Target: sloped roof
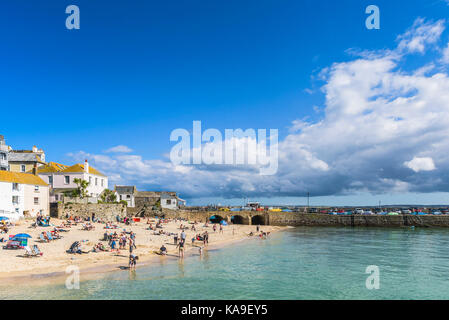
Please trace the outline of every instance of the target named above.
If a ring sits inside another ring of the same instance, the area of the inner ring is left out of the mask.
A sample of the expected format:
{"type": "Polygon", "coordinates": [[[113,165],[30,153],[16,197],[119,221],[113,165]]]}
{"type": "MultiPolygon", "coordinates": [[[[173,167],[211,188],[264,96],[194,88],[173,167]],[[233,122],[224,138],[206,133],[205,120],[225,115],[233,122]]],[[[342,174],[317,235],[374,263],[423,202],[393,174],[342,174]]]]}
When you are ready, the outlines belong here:
{"type": "Polygon", "coordinates": [[[118,186],[116,185],[114,189],[117,193],[132,193],[134,194],[137,190],[135,186],[118,186]]]}
{"type": "Polygon", "coordinates": [[[163,192],[155,191],[138,191],[137,193],[136,191],[135,197],[160,197],[162,194],[171,196],[176,197],[176,192],[172,192],[162,191],[163,192]]]}
{"type": "Polygon", "coordinates": [[[48,186],[41,178],[35,175],[26,173],[22,173],[6,171],[0,171],[0,182],[6,182],[23,184],[32,185],[48,186]]]}
{"type": "Polygon", "coordinates": [[[136,191],[135,197],[154,197],[152,198],[160,197],[160,192],[144,191],[138,191],[137,193],[136,191]]]}
{"type": "Polygon", "coordinates": [[[46,163],[42,161],[41,160],[40,156],[34,153],[21,153],[23,152],[18,153],[14,152],[10,152],[8,156],[8,161],[11,162],[36,162],[44,164],[46,163]]]}
{"type": "MultiPolygon", "coordinates": [[[[49,163],[45,165],[38,168],[37,173],[56,173],[66,169],[68,166],[53,162],[49,162],[49,163]]],[[[30,173],[33,171],[29,171],[30,173]]]]}
{"type": "MultiPolygon", "coordinates": [[[[70,167],[69,167],[59,172],[68,173],[80,173],[84,172],[84,165],[82,164],[76,164],[70,167]]],[[[91,166],[89,164],[89,174],[97,175],[106,177],[106,176],[91,166]]]]}
{"type": "MultiPolygon", "coordinates": [[[[77,164],[70,166],[65,165],[54,162],[50,162],[44,166],[38,168],[38,173],[80,173],[84,172],[84,165],[80,164],[77,164]]],[[[103,176],[107,177],[106,176],[91,166],[89,166],[89,173],[94,175],[103,176]]],[[[31,172],[33,171],[28,171],[31,172]]]]}

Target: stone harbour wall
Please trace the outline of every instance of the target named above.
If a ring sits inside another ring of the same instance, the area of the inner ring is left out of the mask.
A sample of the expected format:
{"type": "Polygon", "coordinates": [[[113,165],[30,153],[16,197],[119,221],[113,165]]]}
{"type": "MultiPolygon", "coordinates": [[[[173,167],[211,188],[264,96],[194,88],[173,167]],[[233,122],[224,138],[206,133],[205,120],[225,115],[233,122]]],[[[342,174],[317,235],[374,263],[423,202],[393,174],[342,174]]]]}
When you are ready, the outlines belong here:
{"type": "Polygon", "coordinates": [[[264,212],[250,211],[228,212],[219,211],[215,212],[190,211],[186,210],[179,210],[164,215],[168,218],[184,218],[191,221],[197,221],[202,222],[206,221],[212,216],[218,216],[229,223],[236,220],[230,219],[234,216],[239,217],[239,221],[243,224],[260,224],[280,226],[325,226],[368,227],[408,227],[412,226],[421,227],[449,227],[449,215],[442,215],[438,216],[428,215],[424,216],[418,215],[399,215],[395,216],[381,215],[350,215],[346,216],[340,215],[319,214],[290,212],[264,212]]]}
{"type": "Polygon", "coordinates": [[[50,215],[57,218],[64,219],[71,216],[73,217],[78,216],[84,218],[91,217],[94,213],[96,218],[107,221],[115,221],[117,215],[122,218],[127,215],[127,209],[125,205],[121,204],[96,204],[88,203],[90,204],[72,203],[58,203],[50,205],[50,215]]]}

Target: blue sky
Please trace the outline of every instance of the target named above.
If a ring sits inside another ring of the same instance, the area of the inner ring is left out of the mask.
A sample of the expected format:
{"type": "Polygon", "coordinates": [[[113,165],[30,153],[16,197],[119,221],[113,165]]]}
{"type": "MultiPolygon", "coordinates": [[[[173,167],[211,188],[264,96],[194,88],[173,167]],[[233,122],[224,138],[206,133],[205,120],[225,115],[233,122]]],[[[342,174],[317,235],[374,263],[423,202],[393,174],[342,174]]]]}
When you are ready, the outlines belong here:
{"type": "MultiPolygon", "coordinates": [[[[182,185],[203,183],[190,177],[177,177],[156,169],[147,163],[141,180],[127,170],[122,171],[119,164],[108,166],[106,156],[119,162],[119,157],[105,151],[118,145],[124,145],[132,149],[132,154],[144,161],[163,161],[173,144],[169,141],[170,132],[177,128],[191,129],[193,120],[200,120],[206,128],[278,128],[281,142],[291,134],[292,120],[303,119],[311,124],[325,118],[326,94],[323,89],[330,79],[321,77],[323,70],[337,63],[355,61],[347,49],[358,49],[372,52],[397,47],[399,35],[407,31],[420,16],[428,23],[446,19],[449,13],[446,1],[433,0],[427,1],[230,1],[78,1],[67,3],[59,1],[17,1],[0,4],[0,32],[3,48],[0,52],[2,75],[0,79],[0,101],[3,119],[0,131],[15,149],[28,148],[35,144],[45,149],[49,161],[69,163],[88,156],[98,168],[117,178],[116,183],[136,183],[140,189],[177,189],[178,185],[152,175],[163,174],[182,181],[182,185]],[[78,4],[81,14],[81,30],[65,29],[65,7],[70,4],[78,4]],[[375,3],[381,11],[381,30],[365,29],[365,7],[375,3]]],[[[310,189],[320,203],[377,201],[381,198],[393,197],[395,202],[434,202],[447,203],[448,196],[435,196],[447,191],[444,182],[437,188],[387,188],[369,187],[372,177],[352,179],[365,185],[358,190],[351,185],[351,173],[336,170],[329,183],[336,184],[340,179],[352,186],[341,190],[318,185],[310,189]]],[[[233,182],[221,189],[208,185],[209,193],[183,188],[177,190],[194,204],[208,202],[237,202],[245,196],[262,201],[303,203],[307,187],[284,191],[279,180],[274,188],[264,191],[257,187],[240,188],[246,183],[230,172],[233,182]]],[[[413,70],[438,58],[440,51],[430,51],[425,55],[421,52],[397,62],[402,71],[413,70]]],[[[398,173],[399,169],[389,168],[395,172],[381,178],[417,185],[428,185],[427,176],[398,173]]],[[[296,185],[308,179],[325,181],[329,175],[320,175],[302,179],[299,174],[293,178],[288,174],[288,182],[296,185]]],[[[437,44],[444,48],[448,36],[445,30],[437,42],[429,42],[429,48],[437,44]]],[[[320,159],[329,158],[318,149],[311,152],[320,159]]],[[[400,164],[415,157],[429,159],[411,152],[400,164]]],[[[384,165],[372,162],[376,169],[389,170],[384,165]]],[[[215,175],[223,180],[228,176],[215,175]]],[[[331,169],[335,166],[326,159],[331,169]]]]}

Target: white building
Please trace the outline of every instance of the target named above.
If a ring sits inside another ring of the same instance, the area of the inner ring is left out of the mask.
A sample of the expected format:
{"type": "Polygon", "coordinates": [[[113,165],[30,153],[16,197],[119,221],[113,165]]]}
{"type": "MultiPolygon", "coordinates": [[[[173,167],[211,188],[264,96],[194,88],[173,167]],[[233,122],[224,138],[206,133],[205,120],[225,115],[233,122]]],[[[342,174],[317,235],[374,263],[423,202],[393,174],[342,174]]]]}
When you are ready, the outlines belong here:
{"type": "Polygon", "coordinates": [[[163,208],[175,210],[179,209],[180,207],[185,205],[185,200],[179,198],[175,192],[162,192],[160,193],[161,201],[161,207],[163,208]]]}
{"type": "Polygon", "coordinates": [[[114,189],[117,195],[117,201],[126,201],[127,203],[127,207],[135,207],[135,195],[137,191],[136,187],[134,186],[115,186],[114,189]]]}
{"type": "Polygon", "coordinates": [[[87,188],[88,197],[94,198],[98,198],[103,191],[108,188],[108,177],[89,165],[87,159],[84,164],[76,164],[72,166],[67,166],[53,162],[51,162],[44,166],[37,168],[38,175],[51,186],[51,195],[50,202],[55,202],[62,201],[65,192],[75,190],[78,185],[73,181],[76,179],[84,180],[89,182],[89,186],[87,188]]]}
{"type": "Polygon", "coordinates": [[[5,171],[9,171],[9,164],[8,160],[9,148],[6,144],[3,135],[0,135],[0,170],[5,171]]]}
{"type": "Polygon", "coordinates": [[[20,173],[5,171],[0,171],[0,216],[5,216],[14,221],[24,217],[25,213],[33,217],[40,213],[44,215],[49,215],[49,186],[39,177],[32,174],[20,173]]]}

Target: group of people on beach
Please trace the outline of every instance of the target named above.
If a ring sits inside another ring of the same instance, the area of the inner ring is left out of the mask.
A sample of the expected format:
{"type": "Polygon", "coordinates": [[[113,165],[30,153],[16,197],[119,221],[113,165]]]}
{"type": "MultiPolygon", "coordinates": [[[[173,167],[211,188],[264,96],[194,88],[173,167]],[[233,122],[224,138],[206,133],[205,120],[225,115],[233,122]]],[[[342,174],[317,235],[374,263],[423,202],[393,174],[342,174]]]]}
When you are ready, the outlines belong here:
{"type": "MultiPolygon", "coordinates": [[[[129,249],[129,269],[135,268],[139,257],[135,254],[136,244],[136,234],[132,231],[118,231],[109,229],[119,229],[119,223],[132,224],[136,222],[129,218],[122,218],[115,220],[118,222],[107,222],[101,221],[93,216],[88,218],[74,217],[70,216],[50,233],[51,239],[47,232],[42,232],[42,238],[48,242],[60,237],[59,231],[70,231],[71,227],[82,223],[82,229],[87,230],[94,230],[95,227],[92,221],[103,224],[105,231],[103,241],[96,242],[90,251],[82,251],[82,243],[89,240],[74,241],[66,253],[79,254],[93,252],[115,252],[118,254],[122,250],[129,249]]],[[[209,231],[224,233],[224,226],[221,224],[209,224],[208,219],[204,223],[195,221],[191,223],[185,219],[156,219],[147,220],[148,227],[147,230],[152,230],[154,234],[172,237],[174,246],[175,246],[180,259],[184,259],[187,243],[188,233],[190,233],[192,247],[197,247],[200,255],[202,255],[204,247],[208,246],[209,242],[209,231]],[[174,221],[177,225],[180,221],[179,231],[174,233],[164,230],[164,224],[174,221]],[[203,230],[210,227],[213,230],[203,230]]],[[[50,221],[50,217],[37,216],[35,226],[47,226],[50,221]]],[[[163,255],[167,255],[168,251],[165,243],[160,248],[158,254],[163,255]]],[[[257,232],[262,237],[266,237],[270,234],[260,231],[260,226],[257,226],[257,232]]],[[[252,231],[250,235],[256,235],[252,231]]],[[[234,235],[234,228],[231,233],[234,235]]]]}

